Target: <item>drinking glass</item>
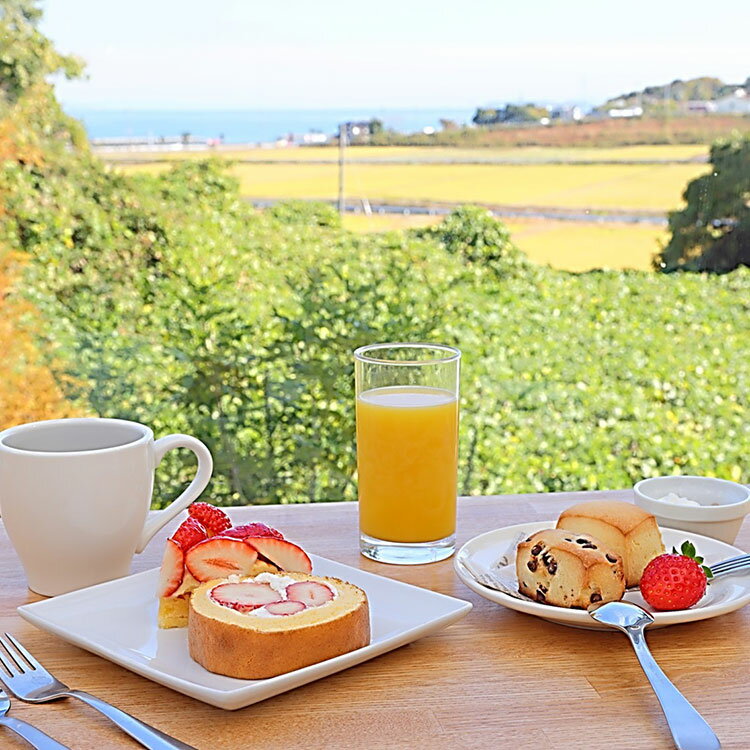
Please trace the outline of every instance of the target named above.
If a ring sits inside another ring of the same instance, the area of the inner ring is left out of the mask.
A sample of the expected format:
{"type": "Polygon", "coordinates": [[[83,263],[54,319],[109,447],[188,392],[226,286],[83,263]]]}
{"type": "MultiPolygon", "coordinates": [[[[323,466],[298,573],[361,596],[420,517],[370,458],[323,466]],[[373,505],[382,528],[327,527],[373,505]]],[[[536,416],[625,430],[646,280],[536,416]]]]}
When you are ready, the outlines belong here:
{"type": "Polygon", "coordinates": [[[360,549],[363,555],[377,561],[398,564],[417,564],[438,561],[451,556],[455,549],[459,374],[461,351],[450,346],[418,343],[392,343],[363,346],[355,351],[356,410],[360,532],[360,549]]]}

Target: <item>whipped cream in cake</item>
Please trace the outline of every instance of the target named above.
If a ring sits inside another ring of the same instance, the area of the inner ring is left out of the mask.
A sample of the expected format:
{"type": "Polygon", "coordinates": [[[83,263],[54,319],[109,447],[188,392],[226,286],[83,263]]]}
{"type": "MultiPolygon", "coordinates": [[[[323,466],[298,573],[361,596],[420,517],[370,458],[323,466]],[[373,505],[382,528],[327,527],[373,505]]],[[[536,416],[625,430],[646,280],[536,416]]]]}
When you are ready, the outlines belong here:
{"type": "Polygon", "coordinates": [[[286,617],[300,614],[310,608],[323,608],[335,601],[338,596],[337,588],[328,581],[298,581],[289,576],[264,572],[256,576],[243,579],[235,575],[230,576],[227,581],[219,583],[209,591],[209,598],[215,603],[251,617],[286,617]]]}

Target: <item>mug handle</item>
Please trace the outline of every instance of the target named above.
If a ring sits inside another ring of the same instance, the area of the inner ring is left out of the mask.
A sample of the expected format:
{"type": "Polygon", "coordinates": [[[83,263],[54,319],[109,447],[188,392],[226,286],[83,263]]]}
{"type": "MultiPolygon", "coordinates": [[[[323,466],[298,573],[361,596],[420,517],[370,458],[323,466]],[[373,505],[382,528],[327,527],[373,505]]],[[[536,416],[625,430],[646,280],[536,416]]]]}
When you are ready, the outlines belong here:
{"type": "Polygon", "coordinates": [[[196,474],[189,486],[169,505],[165,509],[152,513],[145,524],[135,553],[141,553],[156,532],[199,497],[208,484],[212,473],[213,463],[211,454],[207,447],[199,440],[191,436],[180,434],[164,436],[154,442],[154,468],[156,468],[169,450],[177,448],[186,448],[192,451],[196,456],[198,463],[196,474]]]}

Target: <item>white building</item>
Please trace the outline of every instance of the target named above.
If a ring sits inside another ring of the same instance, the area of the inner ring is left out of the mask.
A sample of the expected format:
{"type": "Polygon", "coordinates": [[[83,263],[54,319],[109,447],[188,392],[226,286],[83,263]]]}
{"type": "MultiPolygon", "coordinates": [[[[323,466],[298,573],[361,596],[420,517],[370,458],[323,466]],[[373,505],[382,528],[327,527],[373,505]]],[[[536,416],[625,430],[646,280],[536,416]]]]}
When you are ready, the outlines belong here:
{"type": "Polygon", "coordinates": [[[737,88],[733,93],[720,99],[715,102],[715,113],[730,114],[746,115],[750,114],[750,98],[745,88],[737,88]]]}

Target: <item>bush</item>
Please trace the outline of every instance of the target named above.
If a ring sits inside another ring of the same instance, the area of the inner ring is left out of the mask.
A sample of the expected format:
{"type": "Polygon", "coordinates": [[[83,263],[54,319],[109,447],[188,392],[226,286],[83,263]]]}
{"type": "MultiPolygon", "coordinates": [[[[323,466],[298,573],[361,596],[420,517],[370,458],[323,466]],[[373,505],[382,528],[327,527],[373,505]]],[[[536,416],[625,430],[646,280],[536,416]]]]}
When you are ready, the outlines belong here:
{"type": "Polygon", "coordinates": [[[489,268],[500,276],[528,265],[525,255],[513,244],[509,231],[501,221],[493,217],[489,210],[475,206],[463,206],[454,210],[441,223],[425,229],[415,230],[415,236],[422,237],[435,240],[449,253],[462,259],[469,264],[475,264],[489,268]]]}
{"type": "Polygon", "coordinates": [[[290,200],[278,202],[269,209],[269,214],[283,224],[293,224],[337,228],[341,226],[341,219],[339,213],[332,205],[319,201],[290,200]]]}
{"type": "Polygon", "coordinates": [[[670,214],[669,227],[672,234],[670,241],[655,261],[656,268],[665,272],[672,272],[677,270],[725,272],[733,270],[741,265],[750,265],[750,158],[750,133],[743,137],[738,134],[733,139],[717,141],[711,148],[710,157],[712,172],[697,178],[689,183],[683,195],[687,207],[670,214]]]}

